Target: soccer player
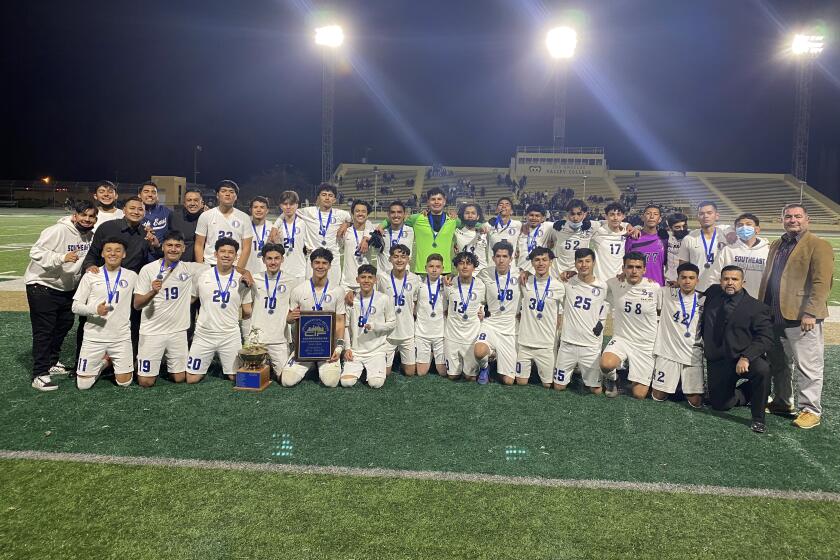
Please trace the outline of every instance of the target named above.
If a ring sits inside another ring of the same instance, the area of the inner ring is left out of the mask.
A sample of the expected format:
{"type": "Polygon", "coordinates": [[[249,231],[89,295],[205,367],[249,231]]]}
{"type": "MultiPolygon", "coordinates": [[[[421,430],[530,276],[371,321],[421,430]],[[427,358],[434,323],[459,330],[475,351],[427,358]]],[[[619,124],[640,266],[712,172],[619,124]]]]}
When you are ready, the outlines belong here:
{"type": "Polygon", "coordinates": [[[716,257],[709,274],[709,286],[719,283],[722,269],[730,265],[736,265],[744,271],[743,287],[752,297],[757,297],[761,283],[761,279],[765,269],[769,251],[769,245],[767,240],[758,236],[761,231],[759,217],[749,213],[743,213],[735,221],[735,229],[738,240],[733,244],[724,246],[716,257]]]}
{"type": "Polygon", "coordinates": [[[611,202],[605,207],[604,211],[606,218],[595,231],[591,240],[590,245],[596,255],[595,276],[604,281],[614,278],[622,271],[624,251],[628,224],[624,222],[625,216],[625,209],[619,202],[611,202]]]}
{"type": "Polygon", "coordinates": [[[344,368],[340,380],[342,387],[350,387],[356,384],[364,371],[366,375],[368,384],[371,388],[381,388],[385,382],[387,362],[386,349],[389,345],[387,338],[397,324],[397,318],[391,298],[375,288],[377,277],[376,269],[371,265],[366,263],[358,267],[358,279],[359,291],[356,302],[348,309],[349,320],[350,342],[345,352],[344,368]]]}
{"type": "Polygon", "coordinates": [[[588,248],[593,235],[600,226],[599,221],[593,221],[588,218],[588,206],[582,200],[574,199],[567,204],[566,220],[554,221],[549,245],[553,246],[556,259],[553,264],[553,274],[558,277],[564,272],[575,271],[575,250],[582,248],[588,248]]]}
{"type": "Polygon", "coordinates": [[[516,339],[515,335],[516,315],[519,310],[520,288],[517,275],[511,266],[514,251],[512,245],[504,240],[493,246],[493,257],[494,267],[486,269],[477,276],[484,284],[488,314],[481,323],[481,327],[473,348],[474,355],[480,367],[477,382],[485,385],[489,380],[488,360],[495,354],[497,373],[505,385],[512,385],[516,377],[516,339]]]}
{"type": "Polygon", "coordinates": [[[246,268],[250,256],[253,234],[250,225],[250,217],[240,210],[234,207],[239,191],[238,185],[233,180],[223,180],[216,185],[216,191],[218,206],[202,213],[197,222],[195,244],[195,262],[217,265],[215,252],[211,252],[218,240],[225,238],[236,240],[237,247],[241,250],[235,263],[246,268]]]}
{"type": "Polygon", "coordinates": [[[257,196],[252,199],[250,203],[250,227],[253,232],[253,236],[249,256],[246,267],[250,272],[255,273],[264,271],[264,263],[262,257],[262,250],[264,246],[269,240],[270,234],[272,227],[267,220],[269,209],[269,203],[268,199],[262,196],[257,196]]]}
{"type": "Polygon", "coordinates": [[[682,213],[674,213],[667,217],[667,222],[669,233],[667,244],[667,249],[665,275],[666,284],[672,287],[677,287],[677,275],[676,270],[679,264],[679,252],[681,247],[682,241],[689,232],[688,225],[688,219],[686,215],[682,213]]]}
{"type": "Polygon", "coordinates": [[[540,380],[544,388],[551,388],[555,369],[555,338],[560,326],[560,319],[565,291],[564,283],[550,276],[551,263],[554,258],[553,252],[549,248],[537,246],[530,254],[531,265],[535,274],[528,279],[522,287],[519,323],[517,337],[516,385],[526,385],[530,377],[532,363],[536,365],[540,380]]]}
{"type": "Polygon", "coordinates": [[[280,196],[279,202],[282,214],[275,222],[270,235],[272,242],[283,244],[285,251],[282,269],[291,290],[304,282],[307,269],[307,261],[304,251],[304,230],[302,220],[298,219],[297,212],[299,205],[299,197],[295,191],[284,191],[280,196]]]}
{"type": "Polygon", "coordinates": [[[667,251],[667,243],[668,233],[659,227],[662,219],[661,209],[656,205],[648,203],[643,212],[643,226],[640,233],[637,237],[628,237],[625,244],[625,253],[640,252],[645,256],[645,276],[661,286],[665,284],[664,270],[666,265],[667,251]]]}
{"type": "Polygon", "coordinates": [[[123,387],[130,386],[133,376],[133,364],[130,322],[132,296],[137,278],[137,273],[120,266],[127,250],[125,244],[121,239],[114,237],[103,241],[102,256],[105,265],[96,272],[89,272],[83,276],[73,298],[72,311],[76,314],[88,317],[84,327],[84,340],[80,350],[76,373],[76,382],[79,389],[91,389],[103,368],[105,355],[108,355],[113,365],[117,384],[123,387]]]}
{"type": "MultiPolygon", "coordinates": [[[[318,188],[317,193],[316,206],[298,209],[297,214],[303,222],[305,233],[305,242],[310,252],[318,248],[328,249],[333,256],[340,256],[339,240],[343,237],[344,231],[351,222],[351,216],[347,211],[334,207],[337,196],[336,186],[323,182],[318,188]]],[[[329,268],[329,281],[336,289],[340,286],[342,278],[340,262],[334,262],[329,268]]]]}
{"type": "Polygon", "coordinates": [[[374,228],[373,224],[367,219],[372,208],[368,202],[361,200],[357,200],[352,203],[351,208],[353,223],[345,232],[343,238],[344,260],[342,284],[348,290],[354,290],[359,287],[357,280],[359,267],[364,264],[371,264],[364,243],[365,238],[369,237],[374,228]]]}
{"type": "MultiPolygon", "coordinates": [[[[334,327],[335,347],[329,360],[316,362],[319,377],[323,385],[335,388],[339,383],[341,372],[340,357],[345,347],[345,341],[341,337],[345,331],[345,320],[346,310],[344,289],[338,284],[333,284],[329,277],[333,254],[328,249],[322,247],[314,250],[309,256],[312,269],[312,277],[294,289],[290,297],[290,309],[286,322],[297,321],[301,315],[301,310],[330,312],[335,313],[335,323],[334,327]]],[[[299,363],[292,356],[281,373],[281,382],[284,387],[294,386],[302,380],[310,368],[310,363],[299,363]]]]}
{"type": "MultiPolygon", "coordinates": [[[[286,337],[287,319],[290,307],[291,283],[286,272],[282,272],[285,250],[282,245],[269,242],[262,247],[262,258],[265,270],[254,275],[253,291],[253,311],[250,325],[252,329],[258,329],[257,340],[266,347],[272,369],[278,382],[282,380],[282,371],[289,359],[290,354],[288,341],[286,337]]],[[[245,336],[251,335],[250,330],[245,336]]]]}
{"type": "Polygon", "coordinates": [[[700,271],[697,290],[703,292],[711,284],[711,269],[717,255],[727,243],[727,235],[731,228],[727,226],[718,226],[719,215],[716,203],[709,201],[703,201],[698,204],[697,217],[701,227],[687,235],[683,240],[680,249],[679,259],[681,264],[688,262],[695,264],[700,271]]]}
{"type": "Polygon", "coordinates": [[[444,281],[441,277],[444,259],[441,254],[433,253],[426,258],[426,272],[425,279],[421,279],[421,285],[419,289],[414,291],[416,320],[415,321],[416,371],[419,376],[427,375],[433,360],[435,364],[436,372],[442,376],[446,376],[446,358],[444,340],[445,318],[444,313],[448,306],[444,281]]]}
{"type": "MultiPolygon", "coordinates": [[[[547,247],[551,239],[552,235],[553,223],[546,223],[546,209],[542,205],[532,204],[526,210],[526,223],[522,226],[521,231],[516,248],[515,268],[533,274],[533,270],[530,265],[529,255],[537,247],[547,247]]],[[[523,283],[527,276],[522,276],[523,283]]]]}
{"type": "Polygon", "coordinates": [[[703,296],[696,289],[699,276],[699,269],[694,263],[683,263],[678,266],[678,288],[665,288],[660,291],[660,300],[661,318],[654,347],[655,362],[652,384],[652,398],[657,401],[665,401],[670,394],[674,394],[679,383],[690,405],[695,408],[701,408],[703,393],[703,351],[699,344],[698,327],[701,317],[703,302],[703,296]]]}
{"type": "Polygon", "coordinates": [[[51,391],[59,388],[51,379],[51,374],[67,374],[66,366],[59,361],[61,346],[74,321],[72,306],[73,295],[82,275],[82,264],[91,244],[93,228],[97,220],[97,208],[90,202],[80,202],[75,206],[73,215],[60,219],[57,223],[45,229],[30,250],[30,260],[24,276],[32,330],[32,352],[33,360],[32,387],[41,391],[51,391]]]}
{"type": "MultiPolygon", "coordinates": [[[[579,368],[583,382],[593,394],[602,394],[602,374],[599,364],[602,342],[603,321],[605,317],[605,304],[607,293],[607,284],[595,276],[594,271],[596,257],[593,250],[586,248],[575,250],[575,266],[577,274],[566,282],[563,309],[564,319],[561,332],[561,342],[557,352],[553,387],[558,390],[565,390],[570,381],[575,367],[579,368]]],[[[605,386],[610,393],[615,392],[615,372],[605,378],[605,386]]]]}
{"type": "Polygon", "coordinates": [[[251,318],[253,294],[243,280],[243,275],[233,266],[240,248],[237,240],[226,236],[221,236],[215,241],[213,259],[216,265],[199,275],[192,283],[192,300],[198,299],[201,304],[193,340],[188,354],[186,383],[197,383],[203,379],[206,374],[214,355],[218,354],[223,374],[233,381],[235,377],[239,351],[242,346],[239,323],[240,315],[245,319],[251,318]]]}
{"type": "Polygon", "coordinates": [[[477,275],[487,266],[487,238],[481,229],[476,226],[483,221],[483,214],[479,205],[471,203],[468,204],[462,205],[458,212],[459,219],[461,224],[455,231],[455,236],[454,240],[456,253],[466,251],[474,253],[478,258],[479,263],[474,273],[477,275]]]}
{"type": "Polygon", "coordinates": [[[146,265],[140,270],[133,298],[133,308],[142,310],[137,357],[138,384],[142,387],[150,387],[154,385],[159,375],[162,360],[165,354],[170,380],[176,383],[185,382],[188,353],[187,332],[190,326],[190,310],[193,279],[204,271],[206,265],[182,262],[185,246],[183,236],[177,231],[171,230],[164,236],[162,245],[163,257],[146,265]]]}
{"type": "MultiPolygon", "coordinates": [[[[488,222],[489,228],[487,236],[487,250],[491,249],[497,243],[501,241],[506,241],[514,247],[518,246],[518,240],[522,226],[520,221],[512,219],[513,204],[511,198],[504,196],[498,199],[497,206],[497,215],[488,222]]],[[[485,263],[493,256],[487,254],[485,258],[485,263]]]]}
{"type": "Polygon", "coordinates": [[[171,209],[159,203],[158,189],[156,184],[152,181],[147,181],[141,185],[138,191],[138,195],[144,204],[145,216],[142,225],[147,231],[153,233],[157,239],[158,243],[162,243],[163,238],[170,228],[171,217],[172,213],[171,209]]]}
{"type": "Polygon", "coordinates": [[[415,339],[415,306],[416,298],[415,294],[421,287],[420,277],[409,271],[410,249],[404,245],[400,244],[390,248],[392,269],[389,273],[379,272],[377,280],[377,289],[390,297],[396,313],[396,326],[387,339],[386,349],[387,359],[387,374],[391,373],[395,357],[399,353],[401,366],[405,375],[412,377],[415,373],[416,356],[415,339]]]}
{"type": "Polygon", "coordinates": [[[654,345],[658,328],[658,308],[660,300],[660,285],[645,277],[645,256],[637,251],[623,255],[623,280],[613,277],[607,280],[607,301],[612,310],[614,321],[614,334],[601,355],[600,362],[601,371],[605,378],[606,397],[617,397],[617,387],[610,380],[615,378],[615,370],[625,362],[629,362],[629,370],[628,379],[631,383],[632,396],[638,399],[645,399],[649,391],[654,368],[654,345]]]}
{"type": "Polygon", "coordinates": [[[453,264],[459,274],[446,289],[446,299],[449,304],[445,329],[445,345],[447,375],[452,381],[463,375],[468,382],[476,379],[478,366],[474,355],[473,344],[479,332],[481,319],[479,314],[482,309],[485,296],[484,283],[473,276],[474,271],[478,264],[478,257],[473,253],[464,251],[454,255],[453,264]]]}
{"type": "MultiPolygon", "coordinates": [[[[400,201],[394,201],[389,205],[388,216],[388,226],[382,234],[378,230],[371,233],[370,237],[380,237],[382,242],[378,241],[373,244],[379,249],[376,253],[376,267],[379,272],[390,272],[392,266],[390,260],[390,248],[400,244],[404,245],[410,249],[414,250],[414,229],[405,223],[406,219],[406,206],[400,201]]],[[[363,242],[362,246],[363,250],[367,248],[363,242]]]]}
{"type": "Polygon", "coordinates": [[[105,222],[121,218],[124,216],[123,210],[116,207],[116,203],[118,196],[115,184],[107,180],[102,180],[97,185],[93,196],[98,212],[96,221],[93,228],[94,233],[98,227],[105,222]]]}

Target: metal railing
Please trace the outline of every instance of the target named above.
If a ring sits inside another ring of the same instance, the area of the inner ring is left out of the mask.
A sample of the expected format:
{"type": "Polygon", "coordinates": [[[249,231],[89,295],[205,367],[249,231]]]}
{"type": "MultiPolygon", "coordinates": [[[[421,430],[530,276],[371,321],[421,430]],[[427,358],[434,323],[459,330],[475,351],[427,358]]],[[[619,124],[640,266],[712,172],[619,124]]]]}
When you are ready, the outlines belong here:
{"type": "Polygon", "coordinates": [[[524,152],[530,153],[561,154],[605,154],[605,149],[602,147],[562,147],[564,148],[549,146],[517,146],[516,151],[517,153],[524,152]]]}

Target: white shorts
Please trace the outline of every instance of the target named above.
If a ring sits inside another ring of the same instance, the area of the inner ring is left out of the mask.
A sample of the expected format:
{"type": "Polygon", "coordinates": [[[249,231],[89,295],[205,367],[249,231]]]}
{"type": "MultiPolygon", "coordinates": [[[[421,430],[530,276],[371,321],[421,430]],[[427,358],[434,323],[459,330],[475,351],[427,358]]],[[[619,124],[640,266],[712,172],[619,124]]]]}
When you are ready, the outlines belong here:
{"type": "Polygon", "coordinates": [[[273,343],[264,345],[267,349],[271,366],[276,375],[279,375],[285,366],[289,359],[289,346],[285,341],[280,343],[273,343]]]}
{"type": "Polygon", "coordinates": [[[462,343],[445,340],[444,344],[446,357],[445,362],[448,376],[456,376],[462,374],[469,376],[473,376],[477,375],[478,365],[474,355],[472,343],[462,343]]]}
{"type": "Polygon", "coordinates": [[[601,351],[600,344],[595,346],[580,346],[565,342],[561,342],[557,352],[555,365],[554,382],[560,385],[567,385],[571,379],[572,373],[577,365],[585,386],[590,387],[602,387],[602,375],[599,362],[601,351]]]}
{"type": "Polygon", "coordinates": [[[609,342],[603,352],[605,353],[609,352],[615,355],[623,362],[629,362],[629,367],[628,380],[632,382],[638,383],[646,386],[650,386],[653,375],[654,365],[654,359],[652,351],[650,352],[641,351],[630,342],[626,340],[614,337],[609,342]]]}
{"type": "Polygon", "coordinates": [[[702,359],[702,350],[695,349],[693,364],[687,365],[659,356],[655,356],[655,365],[653,378],[651,388],[670,394],[675,393],[679,382],[682,381],[682,391],[686,394],[703,394],[704,390],[702,359]]]}
{"type": "Polygon", "coordinates": [[[416,362],[416,350],[414,337],[409,339],[397,340],[386,339],[386,343],[383,345],[385,351],[387,367],[392,367],[397,351],[399,353],[401,365],[414,365],[416,362]]]}
{"type": "Polygon", "coordinates": [[[286,387],[291,387],[301,382],[309,370],[317,365],[320,380],[326,387],[336,387],[339,383],[342,370],[341,361],[331,362],[324,361],[314,362],[297,362],[292,355],[286,363],[282,370],[281,379],[282,385],[286,387]]]}
{"type": "Polygon", "coordinates": [[[374,354],[362,355],[354,354],[352,361],[345,361],[343,366],[342,377],[350,377],[357,380],[361,377],[363,370],[366,370],[368,383],[370,385],[372,380],[379,380],[383,383],[386,377],[386,354],[382,352],[378,352],[374,354]]]}
{"type": "Polygon", "coordinates": [[[189,349],[189,356],[187,362],[187,372],[194,375],[205,375],[215,354],[218,353],[223,375],[235,375],[239,362],[238,353],[242,346],[239,336],[209,337],[204,336],[200,333],[196,333],[193,339],[192,345],[189,349]]]}
{"type": "Polygon", "coordinates": [[[162,358],[166,356],[167,369],[169,373],[178,373],[186,371],[188,352],[187,331],[183,331],[175,333],[162,335],[140,334],[137,355],[137,374],[141,377],[155,377],[159,375],[162,358]]]}
{"type": "Polygon", "coordinates": [[[517,378],[530,378],[531,368],[532,362],[536,364],[541,383],[546,384],[552,383],[554,371],[555,358],[553,348],[536,348],[518,345],[517,350],[517,360],[515,368],[515,374],[517,378]]]}
{"type": "Polygon", "coordinates": [[[516,338],[511,334],[506,334],[498,332],[493,326],[483,326],[476,339],[476,343],[483,343],[487,345],[495,356],[498,374],[510,377],[516,377],[516,372],[517,355],[516,348],[516,338]]]}
{"type": "Polygon", "coordinates": [[[446,360],[445,353],[445,346],[443,337],[431,339],[415,336],[416,356],[417,363],[431,364],[433,359],[436,364],[444,365],[446,360]]]}
{"type": "Polygon", "coordinates": [[[91,341],[85,338],[81,347],[76,372],[78,376],[95,377],[101,373],[106,355],[110,358],[113,365],[115,374],[124,374],[133,373],[133,351],[130,339],[121,341],[109,342],[103,342],[91,341]]]}

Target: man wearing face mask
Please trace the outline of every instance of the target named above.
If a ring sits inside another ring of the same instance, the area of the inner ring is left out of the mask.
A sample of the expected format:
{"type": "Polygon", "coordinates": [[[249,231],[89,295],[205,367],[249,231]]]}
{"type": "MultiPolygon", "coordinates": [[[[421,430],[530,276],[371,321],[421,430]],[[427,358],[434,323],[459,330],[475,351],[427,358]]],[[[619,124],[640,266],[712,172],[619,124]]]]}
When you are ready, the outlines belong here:
{"type": "Polygon", "coordinates": [[[757,236],[760,231],[759,220],[755,215],[748,213],[743,213],[735,221],[735,229],[738,239],[734,244],[725,246],[720,251],[712,266],[709,276],[709,285],[719,284],[723,268],[730,265],[736,265],[744,271],[744,289],[752,295],[757,297],[769,250],[769,245],[766,239],[757,236]]]}
{"type": "Polygon", "coordinates": [[[45,229],[30,250],[30,261],[24,276],[29,307],[33,338],[32,354],[33,362],[32,387],[41,391],[51,391],[58,388],[49,375],[67,372],[59,360],[59,353],[65,337],[74,323],[74,315],[72,311],[72,297],[82,275],[82,263],[90,247],[98,211],[92,202],[81,202],[76,205],[73,216],[63,218],[56,224],[45,229]]]}
{"type": "Polygon", "coordinates": [[[668,232],[667,253],[667,263],[665,273],[666,284],[672,287],[677,287],[677,274],[676,270],[679,265],[679,254],[682,241],[690,232],[688,228],[688,219],[686,215],[682,213],[674,213],[667,217],[668,232]]]}

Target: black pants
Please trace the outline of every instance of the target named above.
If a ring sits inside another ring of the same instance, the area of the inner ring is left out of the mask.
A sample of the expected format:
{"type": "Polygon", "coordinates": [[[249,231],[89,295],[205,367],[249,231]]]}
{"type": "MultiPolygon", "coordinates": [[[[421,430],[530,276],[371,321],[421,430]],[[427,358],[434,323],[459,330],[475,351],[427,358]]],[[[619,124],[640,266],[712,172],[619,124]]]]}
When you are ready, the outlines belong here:
{"type": "Polygon", "coordinates": [[[61,347],[66,336],[73,325],[75,316],[72,311],[72,305],[73,291],[61,291],[37,284],[26,285],[26,290],[30,314],[33,342],[32,351],[33,363],[32,376],[35,377],[48,374],[51,367],[59,361],[61,347]]]}
{"type": "Polygon", "coordinates": [[[735,390],[737,381],[742,378],[749,380],[739,387],[746,397],[750,399],[752,416],[753,420],[764,421],[767,398],[769,393],[770,367],[765,358],[760,357],[750,363],[748,372],[742,375],[738,375],[735,370],[738,359],[729,359],[707,362],[707,371],[710,405],[717,410],[728,410],[738,404],[738,400],[735,390]]]}

